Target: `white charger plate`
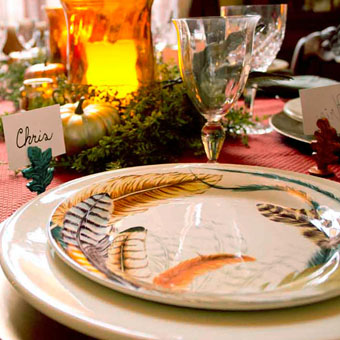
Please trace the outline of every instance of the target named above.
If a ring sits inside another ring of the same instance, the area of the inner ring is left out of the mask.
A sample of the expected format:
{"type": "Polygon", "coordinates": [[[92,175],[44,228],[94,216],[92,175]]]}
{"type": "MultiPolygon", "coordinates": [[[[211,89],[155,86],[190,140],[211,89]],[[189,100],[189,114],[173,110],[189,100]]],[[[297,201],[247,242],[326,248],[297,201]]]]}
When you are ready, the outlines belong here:
{"type": "MultiPolygon", "coordinates": [[[[117,293],[82,277],[55,257],[55,252],[48,247],[45,231],[52,211],[65,199],[93,181],[104,181],[113,176],[120,176],[131,170],[134,173],[149,172],[186,171],[194,165],[167,165],[128,169],[109,173],[98,174],[67,183],[38,197],[18,211],[4,227],[1,237],[1,264],[9,280],[24,296],[32,304],[47,315],[75,329],[100,338],[118,338],[122,336],[127,338],[154,339],[206,339],[213,334],[215,339],[230,339],[246,337],[250,331],[254,339],[278,338],[287,339],[333,339],[340,334],[338,314],[340,316],[339,299],[335,303],[327,302],[308,307],[278,312],[234,313],[183,309],[147,302],[117,293]],[[322,327],[322,332],[315,330],[326,324],[322,321],[327,321],[327,327],[322,327]],[[322,320],[318,316],[320,311],[323,315],[322,320]],[[303,320],[302,324],[295,320],[303,320]]],[[[336,183],[291,173],[260,168],[217,165],[228,170],[259,172],[275,175],[276,172],[289,178],[317,185],[321,189],[337,194],[340,188],[336,183]]],[[[204,170],[207,164],[193,166],[197,169],[204,170]]],[[[322,299],[331,296],[322,294],[322,299]]],[[[312,296],[308,302],[316,301],[312,296]]],[[[209,168],[215,168],[209,164],[209,168]]]]}

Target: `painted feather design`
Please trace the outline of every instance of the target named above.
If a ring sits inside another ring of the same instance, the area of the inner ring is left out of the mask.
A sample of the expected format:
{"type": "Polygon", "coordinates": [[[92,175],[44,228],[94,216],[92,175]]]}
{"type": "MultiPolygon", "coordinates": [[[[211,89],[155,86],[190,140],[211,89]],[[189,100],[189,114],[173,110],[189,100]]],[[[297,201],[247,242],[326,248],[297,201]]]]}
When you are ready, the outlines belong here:
{"type": "Polygon", "coordinates": [[[86,200],[88,197],[105,192],[111,197],[115,205],[114,212],[109,221],[109,225],[128,215],[147,210],[148,208],[159,204],[161,200],[183,196],[189,196],[202,193],[221,180],[222,176],[214,174],[197,174],[172,172],[170,173],[157,173],[116,177],[103,183],[99,183],[81,191],[60,205],[52,217],[52,221],[58,225],[62,225],[68,210],[82,201],[86,200]]]}
{"type": "Polygon", "coordinates": [[[195,258],[184,261],[160,274],[153,279],[153,283],[164,288],[173,289],[184,288],[192,282],[195,277],[202,275],[209,271],[216,270],[227,264],[231,264],[243,262],[248,262],[255,261],[255,258],[248,256],[238,256],[230,254],[216,254],[212,255],[201,255],[195,258]]]}
{"type": "MultiPolygon", "coordinates": [[[[217,183],[223,176],[217,175],[183,173],[171,172],[117,177],[105,182],[90,186],[79,192],[70,199],[62,203],[57,209],[52,218],[52,223],[64,226],[61,233],[63,242],[70,257],[74,259],[83,266],[92,271],[98,270],[113,279],[120,280],[119,275],[128,275],[129,279],[138,278],[144,278],[149,276],[145,246],[146,230],[131,230],[123,232],[121,237],[124,239],[127,234],[132,234],[122,241],[124,245],[124,251],[128,250],[127,245],[131,247],[132,235],[140,237],[138,254],[143,257],[143,269],[139,268],[133,268],[132,257],[127,257],[122,260],[124,265],[123,270],[115,268],[111,261],[107,261],[109,248],[111,243],[110,234],[112,223],[119,220],[123,217],[134,213],[141,212],[170,198],[185,196],[202,193],[210,188],[209,184],[217,183]],[[107,264],[110,266],[111,270],[107,268],[107,264]]],[[[139,264],[142,262],[141,258],[139,264]]]]}
{"type": "Polygon", "coordinates": [[[301,234],[308,238],[316,244],[321,247],[326,247],[330,240],[329,240],[327,236],[314,225],[310,222],[315,219],[319,219],[318,213],[314,210],[288,208],[271,204],[260,203],[257,204],[257,208],[262,215],[266,217],[275,222],[279,222],[294,226],[300,229],[301,234]]]}
{"type": "Polygon", "coordinates": [[[315,210],[298,209],[290,208],[286,208],[281,206],[270,204],[264,203],[266,204],[258,203],[257,208],[262,215],[268,218],[273,221],[292,224],[298,227],[310,227],[311,225],[310,220],[319,218],[315,210]]]}
{"type": "Polygon", "coordinates": [[[108,250],[108,258],[106,262],[106,265],[109,270],[114,273],[128,275],[136,279],[147,279],[152,275],[148,265],[148,261],[145,242],[147,233],[147,230],[143,227],[139,226],[130,228],[118,234],[115,238],[108,250]]]}
{"type": "Polygon", "coordinates": [[[74,261],[81,265],[84,268],[91,272],[93,272],[100,276],[106,277],[105,276],[105,275],[95,268],[87,259],[79,248],[78,246],[71,244],[66,244],[63,239],[62,232],[63,228],[60,226],[51,223],[51,226],[50,226],[53,237],[74,261]]]}
{"type": "Polygon", "coordinates": [[[88,269],[92,270],[89,265],[90,264],[103,273],[108,271],[102,264],[102,258],[107,257],[107,249],[109,245],[109,234],[111,227],[108,226],[108,221],[113,209],[113,204],[109,195],[105,193],[101,193],[90,197],[74,206],[66,213],[61,234],[63,242],[67,245],[66,250],[69,256],[88,269]]]}
{"type": "Polygon", "coordinates": [[[63,241],[67,244],[71,244],[78,246],[80,243],[84,245],[96,245],[109,233],[110,229],[108,225],[108,221],[113,209],[113,204],[109,195],[105,193],[101,193],[90,197],[69,209],[65,216],[62,233],[63,241]]]}

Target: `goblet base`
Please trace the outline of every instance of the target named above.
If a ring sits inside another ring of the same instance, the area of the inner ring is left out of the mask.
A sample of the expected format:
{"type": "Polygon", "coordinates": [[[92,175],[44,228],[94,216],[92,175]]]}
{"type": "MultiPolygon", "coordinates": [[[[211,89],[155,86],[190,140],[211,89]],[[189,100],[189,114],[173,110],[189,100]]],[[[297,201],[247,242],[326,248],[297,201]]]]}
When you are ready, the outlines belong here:
{"type": "Polygon", "coordinates": [[[204,147],[207,158],[209,163],[216,163],[218,158],[224,142],[226,134],[225,131],[220,122],[207,122],[203,127],[201,133],[202,142],[204,147]]]}
{"type": "Polygon", "coordinates": [[[246,127],[246,130],[247,134],[251,134],[256,135],[269,133],[273,130],[271,126],[258,121],[253,121],[255,120],[254,115],[254,104],[258,86],[257,84],[253,84],[250,86],[245,88],[243,92],[244,102],[245,108],[249,113],[252,118],[254,125],[246,127]]]}
{"type": "Polygon", "coordinates": [[[259,135],[269,133],[273,131],[273,129],[270,125],[261,123],[262,122],[255,122],[253,126],[250,126],[246,127],[246,133],[249,135],[259,135]]]}

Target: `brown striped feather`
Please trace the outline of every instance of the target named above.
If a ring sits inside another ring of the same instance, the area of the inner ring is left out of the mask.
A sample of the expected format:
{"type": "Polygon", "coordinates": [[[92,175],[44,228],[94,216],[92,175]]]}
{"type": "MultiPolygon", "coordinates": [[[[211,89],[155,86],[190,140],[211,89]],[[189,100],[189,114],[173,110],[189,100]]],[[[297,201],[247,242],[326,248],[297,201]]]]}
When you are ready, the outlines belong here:
{"type": "Polygon", "coordinates": [[[123,276],[129,276],[136,279],[145,279],[150,277],[151,273],[149,268],[148,259],[145,242],[147,233],[147,230],[143,227],[132,227],[120,233],[115,237],[108,250],[108,257],[106,260],[106,267],[113,273],[123,276]]]}
{"type": "Polygon", "coordinates": [[[301,234],[309,239],[317,245],[321,246],[329,242],[327,236],[321,231],[314,226],[311,222],[311,220],[319,218],[315,210],[297,209],[284,207],[271,204],[263,203],[259,203],[257,206],[258,211],[264,216],[271,220],[271,221],[278,222],[293,226],[299,228],[301,234]]]}

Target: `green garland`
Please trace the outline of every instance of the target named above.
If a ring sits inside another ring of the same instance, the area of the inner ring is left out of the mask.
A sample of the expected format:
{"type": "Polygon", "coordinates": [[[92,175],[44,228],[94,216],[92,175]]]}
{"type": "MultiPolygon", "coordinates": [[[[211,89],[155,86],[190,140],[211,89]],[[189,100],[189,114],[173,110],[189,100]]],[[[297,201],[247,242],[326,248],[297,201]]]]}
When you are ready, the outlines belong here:
{"type": "MultiPolygon", "coordinates": [[[[187,96],[184,86],[180,81],[174,81],[168,79],[178,79],[179,73],[177,67],[170,68],[162,64],[159,71],[163,81],[141,88],[130,96],[127,103],[116,98],[114,93],[110,93],[110,89],[103,89],[99,90],[90,86],[83,86],[71,85],[61,81],[59,85],[60,92],[58,97],[67,102],[72,94],[72,102],[87,94],[88,98],[96,98],[97,100],[110,102],[118,107],[122,120],[121,124],[114,126],[112,134],[102,138],[97,146],[85,150],[74,156],[64,156],[58,159],[55,165],[73,169],[79,172],[88,173],[93,173],[110,169],[140,165],[176,162],[184,152],[190,151],[195,155],[203,155],[204,151],[201,141],[201,129],[205,122],[204,118],[200,115],[187,96]]],[[[246,133],[246,127],[252,125],[251,117],[241,109],[234,109],[229,112],[225,120],[226,133],[230,137],[237,137],[242,136],[243,143],[247,145],[248,141],[246,133]]]]}
{"type": "MultiPolygon", "coordinates": [[[[197,111],[185,93],[184,84],[177,84],[165,87],[160,84],[154,84],[146,88],[142,88],[133,95],[127,106],[120,106],[120,112],[123,119],[122,124],[115,126],[111,135],[103,137],[95,147],[85,150],[74,156],[62,156],[54,165],[61,166],[74,169],[79,172],[92,173],[110,169],[131,166],[172,162],[176,162],[184,152],[190,150],[196,155],[203,155],[200,133],[205,120],[197,111]]],[[[232,110],[228,115],[226,121],[227,135],[232,136],[237,136],[237,132],[251,124],[249,115],[245,114],[241,111],[232,110]]]]}
{"type": "MultiPolygon", "coordinates": [[[[71,169],[84,173],[93,173],[109,169],[140,165],[176,162],[184,152],[189,151],[196,155],[204,154],[200,134],[205,120],[197,111],[188,98],[182,83],[169,79],[177,79],[179,75],[177,67],[169,67],[163,64],[160,68],[159,73],[162,80],[147,87],[143,87],[134,93],[125,101],[118,99],[110,89],[97,88],[87,85],[68,84],[65,79],[59,79],[58,88],[54,95],[55,101],[61,104],[78,100],[82,96],[99,101],[110,102],[118,108],[123,122],[115,126],[111,135],[103,137],[97,146],[83,151],[76,155],[70,156],[64,155],[54,160],[53,166],[71,169]]],[[[228,137],[242,137],[243,144],[247,144],[246,127],[252,125],[250,116],[241,109],[234,109],[229,112],[225,120],[225,126],[228,137]]],[[[1,78],[10,82],[12,91],[5,91],[4,86],[0,86],[0,94],[4,98],[12,100],[17,104],[20,97],[19,90],[27,64],[18,63],[9,66],[9,72],[1,78]]]]}
{"type": "Polygon", "coordinates": [[[63,157],[55,164],[70,167],[78,171],[92,173],[108,169],[139,165],[162,163],[176,161],[183,151],[190,149],[198,152],[201,150],[200,135],[201,118],[195,111],[188,99],[183,100],[181,86],[177,86],[171,89],[162,90],[158,87],[149,88],[147,97],[142,97],[138,92],[123,113],[124,118],[122,124],[115,126],[111,135],[103,137],[95,147],[82,151],[79,155],[63,157]]]}

